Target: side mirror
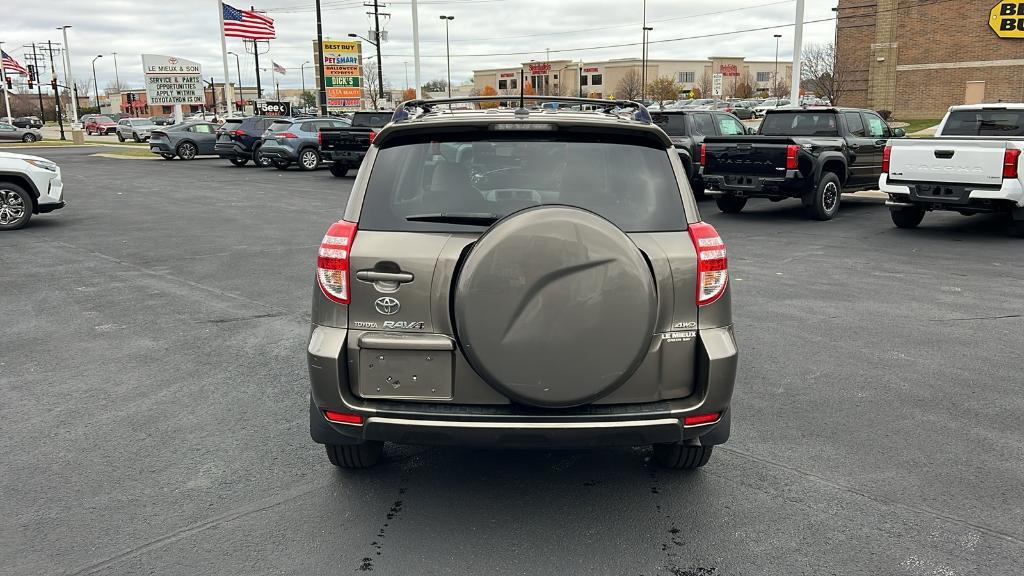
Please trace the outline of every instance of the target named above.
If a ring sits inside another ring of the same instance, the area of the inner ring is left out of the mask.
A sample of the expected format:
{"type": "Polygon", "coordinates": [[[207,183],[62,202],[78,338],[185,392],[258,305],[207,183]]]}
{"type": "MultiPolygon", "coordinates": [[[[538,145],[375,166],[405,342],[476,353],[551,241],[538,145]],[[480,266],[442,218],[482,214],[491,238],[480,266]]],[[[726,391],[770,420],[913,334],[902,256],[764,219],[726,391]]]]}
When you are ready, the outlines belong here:
{"type": "Polygon", "coordinates": [[[758,128],[751,127],[747,127],[746,130],[746,134],[749,135],[756,135],[758,130],[756,129],[758,128]]]}
{"type": "Polygon", "coordinates": [[[892,133],[893,137],[898,138],[902,138],[906,136],[906,132],[904,128],[900,128],[899,127],[892,129],[892,133]]]}

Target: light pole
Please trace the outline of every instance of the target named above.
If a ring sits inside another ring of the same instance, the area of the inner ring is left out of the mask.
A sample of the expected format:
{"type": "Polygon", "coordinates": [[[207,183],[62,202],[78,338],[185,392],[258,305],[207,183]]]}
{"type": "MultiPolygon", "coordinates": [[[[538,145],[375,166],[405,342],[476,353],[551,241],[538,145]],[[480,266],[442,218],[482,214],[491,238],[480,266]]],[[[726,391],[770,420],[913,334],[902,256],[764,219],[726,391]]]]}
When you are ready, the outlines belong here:
{"type": "MultiPolygon", "coordinates": [[[[240,61],[239,56],[236,52],[228,51],[227,54],[231,54],[235,56],[236,62],[236,69],[238,81],[238,99],[244,103],[244,96],[243,91],[240,73],[240,61]]],[[[244,104],[242,106],[244,109],[244,104]]]]}
{"type": "Polygon", "coordinates": [[[779,42],[782,36],[781,34],[775,34],[773,35],[776,40],[775,65],[775,70],[773,78],[773,91],[772,96],[778,98],[778,85],[777,81],[778,69],[778,64],[779,42]]]}
{"type": "Polygon", "coordinates": [[[405,84],[407,90],[409,88],[408,71],[408,62],[406,61],[404,62],[405,70],[405,84]]]}
{"type": "Polygon", "coordinates": [[[94,83],[95,100],[95,104],[98,114],[100,107],[98,97],[98,86],[96,74],[95,63],[96,60],[103,57],[103,55],[98,55],[91,60],[94,83]]]}
{"type": "Polygon", "coordinates": [[[377,42],[372,41],[364,37],[354,33],[349,33],[348,37],[358,38],[369,43],[375,47],[377,52],[376,57],[377,57],[378,89],[377,97],[373,103],[373,109],[377,109],[377,104],[376,99],[379,99],[383,97],[383,78],[380,53],[380,47],[379,42],[380,38],[379,33],[379,26],[378,31],[377,42]]]}
{"type": "Polygon", "coordinates": [[[447,67],[448,97],[451,98],[451,85],[450,62],[449,25],[450,21],[454,20],[454,16],[441,15],[440,19],[445,22],[446,36],[446,53],[447,67]]]}
{"type": "Polygon", "coordinates": [[[646,88],[647,84],[646,80],[647,74],[647,47],[649,32],[653,31],[654,27],[644,26],[643,29],[643,46],[642,50],[643,54],[642,63],[642,86],[641,99],[642,101],[646,99],[646,88]]]}
{"type": "Polygon", "coordinates": [[[73,27],[70,25],[64,25],[56,29],[62,31],[64,43],[64,57],[67,70],[65,75],[71,95],[72,121],[77,124],[78,118],[77,88],[74,81],[71,66],[70,52],[67,34],[67,29],[73,27]]]}
{"type": "Polygon", "coordinates": [[[307,61],[300,66],[300,73],[302,84],[302,88],[303,98],[306,91],[306,88],[304,76],[304,67],[311,62],[307,61]]]}

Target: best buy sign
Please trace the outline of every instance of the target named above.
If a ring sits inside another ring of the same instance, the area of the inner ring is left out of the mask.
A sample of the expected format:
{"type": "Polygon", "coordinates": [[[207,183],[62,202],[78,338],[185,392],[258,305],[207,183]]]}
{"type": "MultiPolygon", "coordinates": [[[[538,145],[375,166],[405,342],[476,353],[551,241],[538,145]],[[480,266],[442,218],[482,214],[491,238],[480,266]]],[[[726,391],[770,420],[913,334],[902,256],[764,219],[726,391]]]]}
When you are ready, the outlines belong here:
{"type": "Polygon", "coordinates": [[[1000,38],[1024,38],[1024,2],[1019,2],[1001,1],[991,9],[989,22],[990,26],[1000,38]]]}

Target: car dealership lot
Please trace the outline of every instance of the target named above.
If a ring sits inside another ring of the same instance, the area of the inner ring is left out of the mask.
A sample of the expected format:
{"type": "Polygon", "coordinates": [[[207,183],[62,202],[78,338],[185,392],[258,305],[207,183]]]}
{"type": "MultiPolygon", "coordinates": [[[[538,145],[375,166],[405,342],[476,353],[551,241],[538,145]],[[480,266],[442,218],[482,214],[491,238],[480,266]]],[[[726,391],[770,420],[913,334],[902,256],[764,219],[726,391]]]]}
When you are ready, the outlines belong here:
{"type": "Polygon", "coordinates": [[[0,354],[3,522],[0,567],[12,574],[352,573],[411,574],[1012,574],[1024,563],[1024,446],[1021,343],[1024,339],[1022,240],[1006,236],[1006,223],[996,217],[931,214],[918,230],[897,230],[878,201],[849,199],[832,222],[806,221],[798,204],[752,201],[740,215],[720,215],[712,202],[701,202],[702,214],[722,233],[730,252],[735,323],[742,350],[731,439],[699,473],[681,474],[655,469],[645,449],[548,452],[391,447],[382,466],[358,473],[337,473],[308,435],[308,388],[304,352],[315,251],[328,224],[340,217],[353,177],[232,166],[223,160],[143,161],[92,157],[98,147],[32,151],[62,164],[68,208],[36,218],[24,230],[0,235],[4,292],[0,307],[5,329],[0,354]]]}

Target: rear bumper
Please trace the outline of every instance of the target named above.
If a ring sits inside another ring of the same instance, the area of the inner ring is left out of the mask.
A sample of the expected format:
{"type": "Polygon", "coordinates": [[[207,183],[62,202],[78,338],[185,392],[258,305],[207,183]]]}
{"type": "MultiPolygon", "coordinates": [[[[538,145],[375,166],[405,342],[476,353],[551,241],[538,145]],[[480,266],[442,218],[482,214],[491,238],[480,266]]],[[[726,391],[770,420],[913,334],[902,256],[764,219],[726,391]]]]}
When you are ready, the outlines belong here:
{"type": "Polygon", "coordinates": [[[165,141],[152,142],[151,140],[149,147],[150,147],[150,151],[156,154],[176,154],[176,151],[171,147],[169,142],[165,141]]]}
{"type": "Polygon", "coordinates": [[[215,145],[214,151],[216,155],[223,159],[229,159],[238,158],[251,159],[252,157],[251,151],[246,150],[242,145],[236,142],[217,142],[215,145]]]}
{"type": "Polygon", "coordinates": [[[290,162],[297,162],[297,153],[296,151],[284,146],[269,144],[264,144],[261,148],[261,154],[265,157],[274,160],[284,160],[290,162]]]}
{"type": "Polygon", "coordinates": [[[347,329],[315,326],[310,339],[307,355],[311,381],[310,430],[314,441],[327,444],[351,444],[371,440],[430,445],[480,445],[525,448],[563,448],[609,446],[631,446],[662,443],[687,443],[711,445],[726,442],[730,431],[730,407],[736,371],[737,347],[731,327],[700,330],[704,354],[701,380],[695,393],[686,398],[639,404],[607,404],[575,409],[547,410],[525,409],[515,405],[485,406],[369,400],[355,397],[345,376],[347,363],[344,350],[347,329]],[[329,422],[324,415],[325,410],[361,416],[362,425],[329,422]],[[721,413],[717,421],[685,427],[682,420],[689,415],[721,413]]]}
{"type": "Polygon", "coordinates": [[[879,181],[879,189],[890,195],[889,205],[895,207],[906,205],[922,206],[932,210],[956,210],[967,209],[1000,211],[1008,205],[1018,208],[1024,208],[1024,187],[1018,179],[1004,179],[1000,187],[983,187],[967,184],[920,183],[901,181],[890,183],[888,174],[881,174],[879,181]],[[925,193],[923,189],[932,189],[925,193]]]}
{"type": "Polygon", "coordinates": [[[321,150],[321,157],[325,160],[341,164],[346,164],[354,166],[358,166],[366,155],[366,151],[325,150],[321,150]]]}
{"type": "Polygon", "coordinates": [[[725,194],[738,196],[757,197],[801,196],[806,191],[808,182],[798,170],[787,170],[784,176],[768,176],[736,174],[704,174],[702,169],[702,176],[708,194],[712,196],[725,194]]]}
{"type": "Polygon", "coordinates": [[[66,206],[66,202],[62,200],[62,201],[50,203],[42,204],[37,205],[37,213],[46,213],[54,211],[62,208],[66,206]]]}

